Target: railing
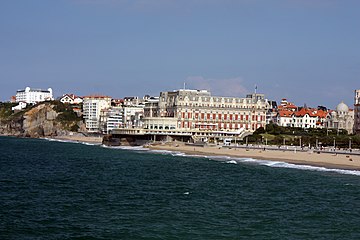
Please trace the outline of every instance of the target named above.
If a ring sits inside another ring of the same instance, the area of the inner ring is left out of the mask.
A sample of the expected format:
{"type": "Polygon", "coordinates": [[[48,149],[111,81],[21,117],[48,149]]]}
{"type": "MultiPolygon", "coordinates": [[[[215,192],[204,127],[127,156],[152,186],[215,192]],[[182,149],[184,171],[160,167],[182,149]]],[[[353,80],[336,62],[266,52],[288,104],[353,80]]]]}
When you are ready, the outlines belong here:
{"type": "Polygon", "coordinates": [[[250,144],[246,145],[244,144],[240,145],[238,144],[234,145],[235,144],[228,146],[223,146],[221,147],[228,148],[239,148],[246,149],[267,150],[284,151],[297,152],[295,151],[302,152],[307,152],[335,154],[357,155],[360,155],[360,149],[334,150],[334,148],[330,148],[324,149],[323,150],[314,148],[295,146],[291,146],[283,145],[279,146],[269,145],[259,144],[261,145],[254,145],[250,144]]]}

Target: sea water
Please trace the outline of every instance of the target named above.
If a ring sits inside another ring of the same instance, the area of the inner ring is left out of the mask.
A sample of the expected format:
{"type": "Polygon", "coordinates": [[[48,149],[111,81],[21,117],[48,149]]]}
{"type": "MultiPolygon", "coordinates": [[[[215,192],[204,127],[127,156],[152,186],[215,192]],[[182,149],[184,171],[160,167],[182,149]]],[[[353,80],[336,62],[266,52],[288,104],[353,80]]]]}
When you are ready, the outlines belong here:
{"type": "Polygon", "coordinates": [[[277,162],[209,156],[187,156],[181,153],[165,151],[152,151],[141,148],[111,148],[64,142],[59,142],[35,139],[21,139],[9,137],[0,137],[0,239],[360,239],[360,177],[357,171],[330,169],[295,165],[277,162]]]}

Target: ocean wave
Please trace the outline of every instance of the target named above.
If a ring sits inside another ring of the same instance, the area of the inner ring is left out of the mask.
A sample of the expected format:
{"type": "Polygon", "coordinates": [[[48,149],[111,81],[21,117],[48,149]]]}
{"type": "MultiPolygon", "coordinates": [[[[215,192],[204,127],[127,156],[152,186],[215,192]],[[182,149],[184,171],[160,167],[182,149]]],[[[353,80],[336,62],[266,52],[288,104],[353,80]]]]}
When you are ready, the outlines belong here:
{"type": "Polygon", "coordinates": [[[302,165],[294,164],[283,162],[275,162],[271,163],[264,163],[263,165],[269,166],[272,167],[285,168],[289,168],[296,169],[313,171],[328,172],[334,172],[344,174],[360,176],[360,171],[356,170],[337,169],[331,168],[321,167],[306,165],[302,165]]]}
{"type": "Polygon", "coordinates": [[[69,143],[73,143],[86,145],[91,146],[98,146],[102,144],[100,143],[95,143],[85,142],[73,140],[56,139],[53,138],[43,138],[44,140],[56,142],[69,143]]]}
{"type": "Polygon", "coordinates": [[[295,164],[278,161],[264,160],[255,159],[251,158],[237,158],[226,156],[211,156],[195,155],[191,155],[183,153],[180,153],[176,151],[162,150],[149,150],[154,153],[169,154],[173,156],[193,157],[206,158],[211,160],[222,161],[225,163],[233,164],[244,163],[260,165],[269,167],[278,168],[285,168],[310,171],[326,172],[330,172],[342,174],[353,175],[360,176],[360,170],[351,170],[331,168],[322,167],[307,165],[295,164]]]}
{"type": "Polygon", "coordinates": [[[78,141],[70,140],[57,139],[51,138],[42,138],[45,140],[55,142],[70,143],[79,143],[78,141]]]}
{"type": "Polygon", "coordinates": [[[149,150],[154,153],[165,154],[172,154],[170,155],[174,154],[179,153],[175,151],[163,150],[149,150]]]}
{"type": "Polygon", "coordinates": [[[149,151],[149,149],[147,148],[142,147],[144,146],[113,146],[101,145],[101,147],[111,149],[129,150],[132,151],[149,151]]]}
{"type": "Polygon", "coordinates": [[[233,160],[229,160],[231,161],[226,161],[226,163],[231,164],[237,164],[237,161],[233,160]]]}
{"type": "Polygon", "coordinates": [[[163,150],[155,150],[143,147],[144,146],[108,146],[95,143],[91,143],[68,140],[56,139],[48,138],[44,138],[45,140],[52,141],[68,143],[75,143],[87,145],[97,146],[101,145],[101,147],[112,149],[117,149],[135,151],[146,151],[151,153],[169,155],[180,157],[189,157],[204,158],[212,160],[220,161],[231,164],[246,163],[255,164],[269,167],[278,168],[285,168],[302,170],[311,171],[326,172],[330,172],[349,175],[353,175],[360,176],[360,170],[351,170],[331,168],[322,167],[307,165],[295,164],[278,161],[262,160],[250,158],[237,158],[226,156],[220,156],[216,155],[212,156],[196,155],[187,154],[182,152],[177,151],[163,150]]]}
{"type": "MultiPolygon", "coordinates": [[[[280,168],[285,168],[303,170],[311,171],[326,172],[331,172],[343,174],[360,176],[360,171],[356,170],[352,170],[340,169],[322,167],[307,165],[295,164],[278,161],[262,160],[255,159],[249,158],[232,158],[232,160],[228,161],[225,162],[228,163],[235,163],[233,162],[239,163],[243,162],[244,163],[249,163],[261,165],[269,167],[280,168]]],[[[216,158],[212,157],[209,158],[215,160],[219,159],[218,155],[216,158]]]]}

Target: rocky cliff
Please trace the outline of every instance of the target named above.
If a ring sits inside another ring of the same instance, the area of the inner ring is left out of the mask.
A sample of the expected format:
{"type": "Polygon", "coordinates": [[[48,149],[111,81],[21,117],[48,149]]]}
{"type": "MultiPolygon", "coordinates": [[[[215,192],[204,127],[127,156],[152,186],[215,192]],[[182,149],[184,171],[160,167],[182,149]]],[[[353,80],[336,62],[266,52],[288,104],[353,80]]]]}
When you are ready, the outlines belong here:
{"type": "Polygon", "coordinates": [[[71,131],[76,131],[79,129],[83,128],[83,121],[72,111],[71,107],[65,105],[59,102],[54,101],[52,102],[45,102],[26,109],[23,111],[14,113],[5,108],[9,108],[9,105],[2,105],[0,112],[0,134],[5,135],[10,135],[24,137],[31,137],[35,138],[39,137],[58,136],[66,135],[71,131]]]}

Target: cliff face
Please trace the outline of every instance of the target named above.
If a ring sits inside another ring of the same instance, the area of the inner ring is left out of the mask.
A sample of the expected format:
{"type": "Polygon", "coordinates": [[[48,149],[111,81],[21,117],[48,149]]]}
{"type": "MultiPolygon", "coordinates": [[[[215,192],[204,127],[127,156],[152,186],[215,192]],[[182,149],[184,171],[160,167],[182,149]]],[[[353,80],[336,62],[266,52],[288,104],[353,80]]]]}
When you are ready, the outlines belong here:
{"type": "Polygon", "coordinates": [[[40,137],[67,135],[76,125],[76,129],[83,126],[81,120],[77,118],[73,112],[72,113],[65,107],[63,105],[59,111],[59,103],[56,104],[47,102],[38,105],[26,111],[13,114],[4,119],[5,118],[0,119],[0,134],[7,135],[11,135],[25,137],[31,137],[35,138],[40,137]],[[70,119],[64,119],[64,111],[67,111],[67,115],[72,114],[70,119]]]}
{"type": "Polygon", "coordinates": [[[20,118],[16,118],[18,119],[14,119],[11,121],[5,121],[1,120],[0,123],[0,134],[3,135],[12,135],[16,136],[21,135],[22,131],[23,133],[22,126],[22,119],[20,118]]]}
{"type": "Polygon", "coordinates": [[[56,121],[58,114],[55,110],[54,112],[53,106],[45,104],[42,104],[28,111],[24,114],[23,127],[23,131],[24,129],[23,135],[27,137],[37,137],[50,136],[57,135],[57,130],[61,128],[60,124],[56,121]]]}

